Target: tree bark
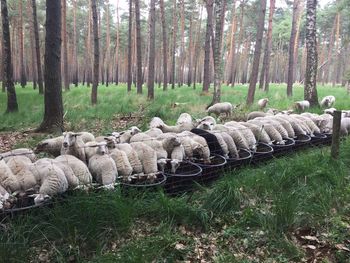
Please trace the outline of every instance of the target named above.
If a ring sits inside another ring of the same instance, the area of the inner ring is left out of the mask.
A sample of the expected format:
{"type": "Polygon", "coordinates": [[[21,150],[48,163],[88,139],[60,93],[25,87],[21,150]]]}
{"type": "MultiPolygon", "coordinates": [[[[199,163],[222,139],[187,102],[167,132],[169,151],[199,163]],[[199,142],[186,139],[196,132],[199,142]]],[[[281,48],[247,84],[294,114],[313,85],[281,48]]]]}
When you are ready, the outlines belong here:
{"type": "Polygon", "coordinates": [[[161,19],[162,27],[162,35],[163,53],[163,90],[166,91],[167,89],[168,80],[167,77],[168,70],[167,63],[168,65],[167,56],[168,58],[167,49],[167,35],[166,26],[165,15],[164,4],[164,0],[160,0],[159,4],[160,4],[161,19]]]}
{"type": "Polygon", "coordinates": [[[132,79],[132,0],[129,0],[129,10],[128,29],[128,60],[127,79],[127,91],[130,92],[131,92],[132,79]]]}
{"type": "Polygon", "coordinates": [[[316,86],[317,72],[317,64],[318,60],[317,56],[316,29],[316,10],[317,0],[307,0],[306,7],[306,40],[307,56],[305,80],[304,93],[304,99],[309,101],[311,106],[318,106],[318,99],[316,86]]]}
{"type": "Polygon", "coordinates": [[[63,53],[63,68],[63,80],[64,88],[67,92],[69,89],[69,85],[68,66],[68,56],[67,37],[67,32],[66,13],[66,0],[63,0],[62,3],[62,33],[63,53]]]}
{"type": "Polygon", "coordinates": [[[97,91],[99,79],[99,51],[98,22],[97,8],[96,4],[96,0],[91,0],[91,5],[93,21],[93,26],[94,46],[94,60],[93,65],[94,63],[93,74],[93,82],[91,96],[91,102],[93,105],[97,104],[97,91]]]}
{"type": "Polygon", "coordinates": [[[172,89],[176,88],[175,87],[176,78],[175,74],[176,64],[176,59],[177,35],[177,25],[178,21],[177,20],[177,3],[176,5],[177,0],[173,0],[173,27],[172,38],[173,36],[172,43],[172,60],[171,79],[172,89]]]}
{"type": "Polygon", "coordinates": [[[77,33],[76,12],[77,10],[77,0],[73,0],[73,55],[74,59],[73,76],[73,82],[76,88],[78,85],[79,80],[78,75],[79,68],[78,61],[78,57],[77,50],[79,43],[78,44],[77,33]]]}
{"type": "Polygon", "coordinates": [[[141,35],[141,31],[140,12],[140,0],[134,0],[135,2],[135,10],[136,30],[136,49],[137,53],[136,57],[137,63],[137,92],[138,94],[142,94],[142,53],[141,47],[142,49],[141,35]]]}
{"type": "Polygon", "coordinates": [[[209,91],[210,83],[210,77],[211,73],[210,64],[211,40],[211,36],[213,29],[212,30],[213,12],[213,8],[214,0],[207,0],[205,1],[207,13],[206,33],[205,38],[205,45],[204,49],[205,53],[204,62],[203,85],[202,92],[207,92],[209,91]]]}
{"type": "Polygon", "coordinates": [[[183,86],[184,78],[184,70],[185,50],[185,37],[184,33],[185,27],[185,0],[180,0],[181,5],[180,12],[180,17],[181,21],[180,26],[181,24],[180,33],[181,37],[180,54],[180,64],[178,68],[178,87],[179,87],[183,86]]]}
{"type": "Polygon", "coordinates": [[[27,80],[24,62],[24,41],[23,22],[23,0],[19,0],[19,26],[18,30],[19,38],[19,48],[20,70],[20,80],[22,88],[26,88],[25,87],[27,83],[27,80]]]}
{"type": "Polygon", "coordinates": [[[260,78],[259,87],[259,89],[263,89],[266,92],[270,91],[269,90],[269,81],[270,63],[271,59],[272,39],[273,22],[273,18],[275,7],[275,0],[270,0],[270,5],[268,23],[267,37],[265,46],[263,62],[260,78]]]}
{"type": "Polygon", "coordinates": [[[198,62],[200,58],[200,54],[201,50],[200,45],[201,30],[202,20],[202,8],[201,6],[200,13],[200,17],[198,25],[197,34],[195,45],[194,58],[194,68],[193,85],[193,89],[196,89],[197,77],[198,62]]]}
{"type": "Polygon", "coordinates": [[[235,36],[237,28],[236,9],[236,0],[233,0],[232,7],[232,13],[231,32],[230,47],[228,59],[228,75],[227,82],[228,86],[229,84],[233,86],[234,84],[234,77],[235,57],[236,40],[235,36]]]}
{"type": "Polygon", "coordinates": [[[38,131],[52,132],[55,131],[64,131],[63,121],[62,84],[61,81],[61,1],[46,0],[46,26],[45,49],[44,66],[45,64],[45,82],[44,105],[45,103],[44,117],[43,121],[37,130],[38,131]]]}
{"type": "Polygon", "coordinates": [[[6,113],[14,112],[18,111],[18,107],[15,89],[13,81],[12,70],[11,47],[9,24],[7,4],[7,0],[1,0],[1,10],[2,22],[3,44],[3,52],[4,74],[4,80],[7,91],[7,106],[6,113]]]}
{"type": "Polygon", "coordinates": [[[37,68],[38,78],[37,80],[39,89],[39,94],[43,94],[44,92],[43,84],[43,80],[41,64],[41,59],[39,39],[38,23],[37,18],[36,1],[34,0],[32,0],[33,21],[34,35],[35,43],[37,68]]]}
{"type": "Polygon", "coordinates": [[[292,23],[290,40],[289,45],[289,59],[288,66],[287,87],[287,96],[290,97],[293,95],[294,72],[295,65],[294,64],[295,44],[296,39],[297,23],[299,8],[299,0],[294,0],[293,6],[293,10],[292,23]]]}
{"type": "Polygon", "coordinates": [[[252,68],[250,79],[250,82],[248,92],[247,101],[247,105],[251,105],[254,101],[254,98],[257,80],[258,76],[260,59],[262,43],[263,32],[264,30],[264,24],[266,9],[266,0],[262,0],[260,1],[261,5],[259,12],[258,25],[256,41],[254,54],[254,58],[252,68]]]}
{"type": "Polygon", "coordinates": [[[215,35],[213,51],[214,59],[214,91],[212,104],[214,104],[220,102],[221,98],[221,91],[222,69],[222,60],[221,51],[223,28],[223,23],[222,23],[225,17],[226,4],[226,0],[215,0],[215,23],[216,21],[215,30],[215,35]]]}
{"type": "Polygon", "coordinates": [[[150,7],[150,16],[149,35],[150,33],[149,40],[149,51],[148,72],[148,79],[147,83],[148,91],[148,99],[153,100],[154,100],[154,79],[155,73],[154,75],[155,63],[155,12],[155,1],[157,0],[151,0],[150,7]]]}
{"type": "Polygon", "coordinates": [[[117,22],[116,35],[116,43],[115,60],[116,65],[115,66],[115,84],[118,85],[119,83],[119,47],[120,43],[119,34],[119,0],[117,0],[116,9],[117,22]]]}

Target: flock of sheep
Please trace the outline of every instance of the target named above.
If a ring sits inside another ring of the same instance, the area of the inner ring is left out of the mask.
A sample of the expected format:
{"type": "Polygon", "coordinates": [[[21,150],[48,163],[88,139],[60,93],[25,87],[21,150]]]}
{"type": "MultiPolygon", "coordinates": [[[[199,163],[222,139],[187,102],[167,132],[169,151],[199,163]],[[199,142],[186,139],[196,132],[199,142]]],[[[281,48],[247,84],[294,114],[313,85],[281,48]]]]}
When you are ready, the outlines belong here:
{"type": "MultiPolygon", "coordinates": [[[[333,118],[332,113],[334,109],[328,109],[321,115],[306,112],[299,114],[294,114],[290,111],[281,111],[270,109],[266,112],[258,111],[249,113],[246,121],[239,122],[231,121],[224,123],[217,123],[210,113],[231,115],[233,108],[232,104],[226,102],[215,104],[207,109],[209,116],[194,121],[189,113],[182,113],[174,126],[167,125],[159,117],[154,117],[151,121],[148,130],[143,132],[135,126],[121,132],[114,132],[106,136],[95,136],[88,132],[65,132],[63,136],[46,139],[40,142],[34,150],[23,148],[0,154],[0,209],[10,207],[16,195],[20,193],[32,193],[35,203],[38,204],[55,195],[65,192],[69,189],[85,188],[97,184],[102,188],[113,189],[117,181],[146,180],[154,180],[160,172],[164,173],[167,165],[174,174],[184,160],[190,160],[210,164],[213,153],[218,153],[226,158],[235,159],[239,158],[239,149],[247,149],[254,152],[259,142],[271,145],[283,145],[287,139],[292,139],[300,135],[314,136],[321,133],[332,133],[333,118]],[[51,157],[38,159],[36,153],[44,152],[51,157]]],[[[350,113],[345,110],[341,129],[342,135],[347,135],[350,130],[350,113]]],[[[328,107],[332,106],[335,100],[328,96],[320,103],[328,107]]],[[[258,102],[260,109],[266,108],[269,99],[263,99],[258,102]]],[[[309,107],[305,101],[295,103],[304,111],[309,107]]]]}

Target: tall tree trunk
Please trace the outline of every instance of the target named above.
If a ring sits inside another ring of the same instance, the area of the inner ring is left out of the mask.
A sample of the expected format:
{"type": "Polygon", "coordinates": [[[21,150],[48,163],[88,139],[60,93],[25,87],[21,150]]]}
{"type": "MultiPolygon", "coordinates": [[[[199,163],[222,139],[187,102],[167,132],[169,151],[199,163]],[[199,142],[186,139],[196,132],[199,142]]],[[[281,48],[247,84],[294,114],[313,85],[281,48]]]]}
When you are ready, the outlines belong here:
{"type": "Polygon", "coordinates": [[[66,0],[63,0],[62,3],[62,33],[63,53],[63,78],[64,88],[66,91],[69,90],[69,85],[68,66],[68,59],[67,32],[66,13],[66,0]]]}
{"type": "Polygon", "coordinates": [[[194,68],[193,85],[193,89],[196,89],[197,78],[197,74],[198,62],[200,58],[200,54],[201,50],[200,45],[201,30],[202,20],[202,8],[201,6],[200,13],[200,18],[198,24],[197,34],[196,38],[194,56],[194,68]]]}
{"type": "Polygon", "coordinates": [[[163,53],[163,90],[166,91],[167,89],[168,80],[167,77],[168,70],[167,63],[168,65],[167,56],[168,58],[167,49],[167,35],[166,26],[165,15],[164,4],[164,0],[160,0],[160,9],[161,15],[162,31],[162,35],[163,53]]]}
{"type": "Polygon", "coordinates": [[[93,22],[93,26],[94,46],[94,55],[93,82],[91,96],[91,101],[92,105],[97,104],[97,91],[99,79],[99,48],[98,19],[96,3],[96,0],[91,0],[91,5],[93,22]]]}
{"type": "Polygon", "coordinates": [[[119,34],[119,0],[117,0],[116,9],[117,22],[116,35],[116,45],[115,58],[116,62],[115,69],[115,84],[118,85],[119,83],[119,47],[120,43],[119,34]]]}
{"type": "Polygon", "coordinates": [[[110,7],[109,0],[107,0],[106,3],[106,43],[105,63],[105,65],[104,67],[106,76],[105,79],[106,87],[108,87],[109,83],[109,78],[110,60],[111,53],[110,50],[110,11],[110,7]]]}
{"type": "Polygon", "coordinates": [[[340,71],[341,71],[339,66],[341,65],[341,58],[339,48],[340,50],[340,36],[339,38],[340,32],[340,13],[339,10],[336,16],[336,21],[335,40],[335,51],[336,63],[334,63],[333,70],[332,86],[334,87],[337,82],[339,82],[340,71]]]}
{"type": "Polygon", "coordinates": [[[236,0],[233,0],[232,7],[232,13],[231,32],[230,47],[229,52],[227,69],[228,73],[227,84],[231,84],[233,87],[234,83],[234,74],[235,60],[235,56],[236,40],[235,36],[237,28],[236,9],[236,0]]]}
{"type": "Polygon", "coordinates": [[[215,30],[215,36],[213,49],[214,61],[214,91],[212,104],[214,104],[220,102],[221,98],[221,91],[222,69],[222,60],[221,51],[223,28],[223,23],[222,23],[225,17],[226,5],[226,0],[215,0],[215,23],[216,21],[215,30]]]}
{"type": "Polygon", "coordinates": [[[177,23],[178,25],[177,16],[177,3],[176,5],[177,0],[173,0],[173,30],[172,35],[173,39],[172,40],[172,64],[171,75],[172,89],[174,89],[176,80],[175,77],[176,59],[177,37],[177,23]]]}
{"type": "Polygon", "coordinates": [[[202,90],[203,92],[207,92],[209,91],[210,83],[210,77],[211,73],[210,64],[211,44],[211,36],[213,29],[212,30],[213,16],[213,8],[214,0],[207,0],[205,1],[207,13],[206,33],[205,38],[205,46],[204,48],[205,52],[204,65],[203,82],[203,86],[202,90]]]}
{"type": "Polygon", "coordinates": [[[142,48],[141,31],[140,12],[140,0],[134,0],[135,2],[135,10],[136,30],[136,49],[137,53],[136,57],[137,63],[137,92],[138,94],[142,94],[142,82],[143,84],[142,77],[142,48]]]}
{"type": "MultiPolygon", "coordinates": [[[[35,90],[37,87],[37,74],[35,58],[35,48],[34,44],[35,42],[34,37],[34,33],[33,24],[31,23],[29,23],[30,40],[30,44],[31,62],[31,67],[30,67],[32,75],[31,73],[31,75],[33,83],[33,89],[35,90]]],[[[29,19],[31,16],[32,11],[31,10],[31,1],[28,1],[27,4],[27,13],[29,19]]]]}
{"type": "Polygon", "coordinates": [[[7,91],[7,106],[6,113],[14,112],[18,111],[18,107],[15,89],[13,81],[12,68],[11,49],[11,45],[9,25],[7,2],[6,0],[1,0],[1,10],[2,22],[3,44],[3,52],[4,74],[4,80],[7,91]]]}
{"type": "MultiPolygon", "coordinates": [[[[244,19],[245,7],[245,3],[246,2],[242,1],[240,7],[241,10],[240,14],[240,18],[239,22],[240,28],[238,39],[238,47],[240,47],[245,44],[243,42],[242,44],[245,30],[244,19]]],[[[238,76],[239,69],[241,64],[243,54],[241,50],[240,52],[238,48],[237,57],[237,63],[234,64],[238,66],[235,66],[233,69],[234,74],[233,75],[232,85],[234,85],[236,80],[236,76],[238,76]]]]}
{"type": "Polygon", "coordinates": [[[297,23],[299,8],[299,0],[294,0],[293,7],[293,12],[292,23],[290,40],[289,45],[289,58],[288,67],[287,88],[287,96],[290,97],[293,95],[294,72],[295,65],[294,64],[295,44],[296,39],[297,23]]]}
{"type": "Polygon", "coordinates": [[[192,58],[193,40],[193,21],[192,16],[190,19],[189,34],[188,52],[187,56],[188,58],[188,64],[187,81],[187,86],[189,86],[190,87],[192,83],[192,58]]]}
{"type": "Polygon", "coordinates": [[[37,19],[36,2],[35,0],[32,0],[33,21],[34,35],[35,42],[36,56],[37,70],[38,76],[37,83],[38,81],[39,90],[39,94],[43,94],[44,92],[43,84],[43,80],[41,64],[41,59],[39,39],[38,23],[37,19]]]}
{"type": "Polygon", "coordinates": [[[149,40],[149,50],[148,71],[148,79],[147,83],[148,91],[148,99],[153,100],[154,98],[154,84],[155,56],[155,6],[155,1],[157,0],[151,0],[150,7],[150,12],[149,17],[150,15],[150,20],[149,35],[150,33],[149,40]]]}
{"type": "Polygon", "coordinates": [[[77,40],[77,27],[76,18],[77,4],[77,0],[73,0],[73,55],[74,59],[73,76],[73,82],[76,87],[78,86],[79,79],[78,78],[79,65],[78,64],[78,58],[77,49],[79,44],[77,40]]]}
{"type": "Polygon", "coordinates": [[[20,58],[19,56],[20,62],[20,80],[22,88],[25,88],[27,81],[25,68],[24,61],[24,41],[23,22],[23,1],[21,0],[19,0],[19,26],[18,30],[19,38],[19,44],[20,58]]]}
{"type": "Polygon", "coordinates": [[[311,106],[318,106],[318,99],[316,86],[317,72],[317,56],[316,29],[316,12],[317,0],[307,0],[306,7],[306,38],[307,56],[306,69],[305,80],[304,95],[304,99],[309,101],[311,106]]]}
{"type": "Polygon", "coordinates": [[[61,1],[46,0],[46,26],[45,49],[45,55],[44,62],[45,68],[44,72],[45,76],[45,86],[44,105],[45,103],[44,117],[43,121],[37,130],[38,131],[45,131],[49,132],[56,131],[63,131],[64,127],[63,122],[62,84],[61,81],[61,1]]]}
{"type": "MultiPolygon", "coordinates": [[[[271,58],[272,40],[273,19],[274,12],[275,8],[275,0],[270,0],[270,5],[268,23],[267,37],[265,46],[263,62],[260,78],[259,85],[259,89],[263,89],[264,91],[268,92],[269,88],[269,82],[270,62],[271,58]]],[[[300,0],[295,0],[298,1],[300,0]]]]}
{"type": "Polygon", "coordinates": [[[178,68],[178,85],[179,87],[183,86],[184,78],[184,70],[185,50],[185,37],[184,33],[185,27],[185,0],[180,0],[181,5],[180,12],[180,19],[181,21],[180,26],[181,24],[180,33],[181,37],[180,54],[180,64],[178,68]]]}
{"type": "Polygon", "coordinates": [[[129,92],[131,91],[132,79],[132,0],[129,0],[129,9],[128,28],[128,60],[127,79],[127,91],[129,92]]]}
{"type": "Polygon", "coordinates": [[[254,58],[252,68],[248,93],[247,100],[247,105],[251,105],[254,101],[254,98],[256,86],[259,70],[260,55],[261,55],[262,40],[264,28],[264,24],[266,9],[266,0],[261,0],[260,2],[261,6],[259,12],[258,25],[256,41],[254,54],[254,58]]]}

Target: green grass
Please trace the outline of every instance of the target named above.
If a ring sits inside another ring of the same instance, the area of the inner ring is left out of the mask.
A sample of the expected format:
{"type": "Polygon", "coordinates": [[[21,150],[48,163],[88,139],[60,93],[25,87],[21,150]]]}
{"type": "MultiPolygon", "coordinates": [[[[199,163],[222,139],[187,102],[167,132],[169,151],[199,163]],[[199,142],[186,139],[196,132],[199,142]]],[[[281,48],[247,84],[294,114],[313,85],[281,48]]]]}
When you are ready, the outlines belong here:
{"type": "MultiPolygon", "coordinates": [[[[349,253],[335,248],[338,243],[350,248],[350,189],[350,140],[343,141],[339,160],[331,160],[328,148],[306,150],[290,156],[274,160],[265,165],[245,168],[227,173],[225,177],[206,188],[199,188],[190,199],[188,194],[178,197],[169,197],[162,192],[120,194],[120,191],[91,193],[77,192],[49,208],[41,209],[0,221],[0,262],[37,262],[39,257],[51,262],[177,262],[187,260],[192,262],[202,258],[210,262],[300,262],[310,255],[298,240],[300,230],[306,235],[317,236],[323,246],[316,244],[318,251],[328,250],[330,255],[320,254],[324,262],[349,262],[349,253]]],[[[99,87],[99,104],[93,108],[89,103],[90,91],[87,87],[72,88],[70,92],[64,92],[66,129],[79,130],[90,130],[100,133],[136,124],[144,128],[153,116],[160,116],[170,123],[174,123],[181,112],[188,111],[195,117],[203,116],[205,105],[211,101],[211,96],[201,96],[201,91],[185,87],[165,92],[157,89],[155,102],[151,104],[144,96],[126,95],[126,86],[99,87]],[[173,102],[189,103],[176,108],[170,108],[173,102]],[[120,122],[131,114],[139,118],[120,122]]],[[[25,89],[17,88],[20,112],[13,114],[1,115],[0,131],[11,132],[33,128],[40,123],[42,116],[42,97],[29,87],[25,89]]],[[[295,87],[295,97],[286,99],[284,85],[272,85],[269,95],[271,107],[286,109],[295,101],[303,98],[303,89],[295,87]]],[[[333,93],[337,99],[336,108],[347,109],[350,105],[344,88],[319,87],[319,97],[333,93]]],[[[223,101],[230,101],[237,104],[244,102],[247,86],[223,87],[223,101]]],[[[33,146],[41,137],[29,137],[16,143],[16,147],[33,146]]],[[[0,93],[0,113],[5,111],[6,95],[0,93]]],[[[267,95],[258,90],[256,100],[267,95]]],[[[244,107],[238,115],[246,113],[244,107]]],[[[311,109],[318,112],[322,110],[311,109]]]]}

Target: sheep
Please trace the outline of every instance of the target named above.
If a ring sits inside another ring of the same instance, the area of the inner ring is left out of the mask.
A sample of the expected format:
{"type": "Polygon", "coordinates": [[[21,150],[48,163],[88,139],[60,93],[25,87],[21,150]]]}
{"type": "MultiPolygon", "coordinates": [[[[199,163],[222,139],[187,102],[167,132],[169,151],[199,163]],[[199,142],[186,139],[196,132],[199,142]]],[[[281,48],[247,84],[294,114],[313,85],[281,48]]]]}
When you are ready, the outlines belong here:
{"type": "Polygon", "coordinates": [[[249,149],[253,150],[254,151],[256,150],[256,146],[257,142],[255,137],[252,131],[248,128],[242,125],[237,122],[233,121],[225,123],[225,127],[226,126],[232,127],[240,131],[242,134],[246,139],[248,143],[249,149]]]}
{"type": "Polygon", "coordinates": [[[348,136],[350,131],[350,118],[344,118],[342,119],[341,120],[340,135],[343,136],[348,136]]]}
{"type": "Polygon", "coordinates": [[[174,148],[172,152],[170,158],[171,156],[171,162],[170,160],[171,166],[171,173],[175,174],[177,169],[179,168],[181,162],[184,160],[185,156],[185,150],[183,145],[179,145],[175,147],[174,148]]]}
{"type": "Polygon", "coordinates": [[[139,159],[140,160],[142,165],[143,171],[147,176],[152,178],[153,177],[157,174],[158,170],[157,169],[157,156],[156,151],[155,151],[149,146],[141,142],[132,142],[134,143],[130,143],[130,145],[137,154],[139,159]]]}
{"type": "Polygon", "coordinates": [[[305,111],[305,110],[310,108],[310,102],[306,100],[302,100],[304,101],[296,101],[294,104],[295,109],[299,111],[303,111],[301,112],[305,111]]]}
{"type": "Polygon", "coordinates": [[[217,131],[210,131],[213,133],[220,133],[226,144],[229,152],[229,156],[232,158],[239,158],[239,156],[237,148],[235,143],[231,136],[227,133],[222,131],[221,132],[217,131]]]}
{"type": "Polygon", "coordinates": [[[70,155],[63,155],[56,157],[54,160],[61,163],[68,165],[73,171],[74,175],[78,178],[79,182],[79,185],[90,185],[92,182],[92,176],[86,164],[79,159],[74,156],[70,155]]]}
{"type": "Polygon", "coordinates": [[[209,114],[213,113],[214,114],[218,117],[223,113],[227,116],[225,117],[230,117],[232,113],[233,107],[231,103],[227,102],[223,102],[221,103],[217,103],[209,107],[206,112],[209,114]]]}
{"type": "Polygon", "coordinates": [[[23,156],[27,157],[32,161],[30,162],[35,162],[36,160],[36,156],[34,152],[30,149],[26,148],[19,148],[17,149],[16,149],[3,153],[0,154],[4,159],[5,162],[7,162],[10,157],[15,156],[23,156]]]}
{"type": "Polygon", "coordinates": [[[194,140],[195,142],[199,143],[202,147],[202,151],[200,155],[203,159],[205,163],[210,163],[210,152],[208,144],[206,140],[202,137],[192,132],[188,131],[185,131],[181,133],[180,132],[179,136],[187,136],[194,140]]]}
{"type": "Polygon", "coordinates": [[[152,128],[144,132],[146,134],[151,137],[155,138],[163,134],[162,130],[158,128],[152,128]]]}
{"type": "Polygon", "coordinates": [[[113,132],[112,135],[113,136],[118,139],[120,143],[129,143],[132,136],[134,136],[136,134],[141,132],[141,131],[138,127],[134,126],[133,126],[128,129],[129,130],[124,131],[117,133],[119,132],[113,132]]]}
{"type": "Polygon", "coordinates": [[[39,204],[57,194],[64,193],[68,188],[68,182],[66,177],[64,173],[55,163],[50,163],[52,164],[40,165],[35,166],[37,179],[40,185],[39,194],[33,195],[36,196],[34,200],[35,204],[39,204]]]}
{"type": "MultiPolygon", "coordinates": [[[[100,136],[96,137],[94,141],[91,141],[87,143],[96,142],[104,142],[104,140],[107,144],[107,147],[110,149],[115,148],[115,143],[116,145],[119,141],[119,138],[116,138],[115,136],[109,135],[111,136],[100,136]]],[[[85,145],[87,144],[86,142],[85,145]]]]}
{"type": "Polygon", "coordinates": [[[0,180],[1,184],[6,191],[10,193],[12,193],[16,191],[19,191],[21,186],[17,178],[5,162],[1,156],[0,157],[0,180]]]}
{"type": "Polygon", "coordinates": [[[90,141],[94,141],[95,139],[94,135],[92,133],[86,132],[79,132],[79,135],[84,143],[86,143],[90,141]]]}
{"type": "Polygon", "coordinates": [[[320,105],[322,107],[327,107],[325,108],[333,107],[331,106],[335,103],[335,99],[336,100],[334,96],[330,95],[328,96],[326,96],[321,100],[320,105]]]}
{"type": "Polygon", "coordinates": [[[238,148],[249,149],[249,144],[245,137],[244,136],[240,131],[239,129],[236,129],[232,127],[219,124],[215,126],[213,130],[224,132],[225,132],[230,135],[232,139],[233,139],[235,144],[238,148]]]}
{"type": "Polygon", "coordinates": [[[251,123],[257,125],[266,131],[266,132],[272,141],[273,142],[274,142],[281,145],[285,144],[285,142],[282,137],[281,135],[275,128],[272,124],[267,124],[260,120],[255,120],[249,120],[248,123],[251,123]]]}
{"type": "Polygon", "coordinates": [[[293,118],[294,117],[298,119],[302,122],[309,128],[311,132],[312,133],[310,133],[313,137],[315,133],[319,133],[318,134],[321,132],[318,126],[309,118],[305,116],[293,114],[293,118]]]}
{"type": "Polygon", "coordinates": [[[255,124],[247,122],[241,122],[239,123],[245,127],[249,128],[253,133],[257,141],[257,142],[261,142],[269,144],[272,144],[272,142],[269,136],[265,130],[259,126],[255,124]]]}
{"type": "Polygon", "coordinates": [[[318,126],[320,129],[321,133],[332,133],[333,129],[333,116],[332,116],[328,114],[322,114],[324,115],[320,115],[319,117],[321,121],[320,120],[318,126]]]}
{"type": "Polygon", "coordinates": [[[256,120],[261,121],[266,125],[271,125],[281,134],[282,138],[288,138],[288,133],[286,129],[276,120],[272,118],[266,117],[264,118],[256,118],[256,120]]]}
{"type": "Polygon", "coordinates": [[[304,119],[300,118],[300,115],[296,114],[292,114],[288,116],[288,120],[289,119],[297,123],[302,129],[303,130],[307,133],[305,134],[312,134],[312,131],[307,124],[306,124],[304,119]]]}
{"type": "Polygon", "coordinates": [[[350,117],[350,111],[348,110],[343,110],[342,113],[342,118],[346,118],[350,117]]]}
{"type": "Polygon", "coordinates": [[[150,128],[159,128],[164,133],[172,132],[173,133],[179,133],[183,131],[188,131],[195,127],[193,125],[192,123],[186,123],[186,122],[179,125],[173,126],[169,126],[165,124],[163,120],[162,121],[159,117],[155,117],[151,120],[150,124],[150,128]]]}
{"type": "Polygon", "coordinates": [[[192,118],[190,114],[186,113],[182,113],[179,117],[176,123],[176,125],[191,124],[192,124],[192,118]]]}
{"type": "Polygon", "coordinates": [[[247,120],[251,120],[256,118],[259,117],[264,117],[268,115],[267,113],[258,111],[254,111],[249,113],[248,112],[247,119],[247,120]]]}
{"type": "Polygon", "coordinates": [[[37,144],[37,145],[34,151],[36,153],[44,152],[49,154],[55,157],[59,156],[61,153],[61,148],[64,140],[64,136],[58,136],[60,137],[51,138],[43,140],[37,144]]]}
{"type": "Polygon", "coordinates": [[[10,195],[4,188],[0,183],[0,209],[1,211],[4,207],[4,203],[9,199],[10,195]]]}
{"type": "Polygon", "coordinates": [[[61,155],[72,155],[76,157],[85,163],[86,163],[85,149],[85,145],[84,141],[83,141],[80,133],[79,133],[68,132],[64,133],[64,140],[61,149],[61,155]]]}
{"type": "Polygon", "coordinates": [[[136,174],[141,174],[143,173],[143,169],[142,164],[138,156],[136,151],[130,146],[131,145],[126,143],[116,144],[116,149],[118,149],[126,153],[127,156],[130,164],[133,170],[133,173],[136,174]]]}
{"type": "Polygon", "coordinates": [[[8,166],[16,177],[20,185],[20,187],[22,191],[26,191],[31,189],[35,189],[37,184],[36,178],[30,170],[29,167],[32,163],[30,159],[28,157],[24,156],[14,156],[10,158],[9,159],[7,163],[8,166]]]}
{"type": "Polygon", "coordinates": [[[288,136],[288,138],[294,138],[295,136],[295,132],[293,128],[293,127],[290,122],[289,122],[279,115],[276,115],[272,118],[275,120],[281,124],[279,125],[282,125],[287,132],[288,136]]]}
{"type": "Polygon", "coordinates": [[[327,108],[329,109],[325,109],[324,112],[326,114],[328,114],[333,115],[334,111],[338,110],[335,108],[327,108]]]}
{"type": "Polygon", "coordinates": [[[290,123],[294,131],[295,135],[306,135],[307,133],[300,124],[300,122],[296,119],[289,115],[277,114],[279,115],[276,115],[278,118],[286,121],[290,123]]]}
{"type": "Polygon", "coordinates": [[[261,111],[262,110],[267,106],[267,105],[269,101],[269,99],[267,98],[262,98],[264,99],[260,99],[258,102],[258,105],[261,111]]]}
{"type": "Polygon", "coordinates": [[[206,116],[199,120],[197,120],[198,124],[198,125],[203,122],[206,122],[212,124],[214,126],[217,124],[216,119],[211,116],[206,116]]]}
{"type": "Polygon", "coordinates": [[[92,175],[98,183],[102,184],[105,188],[110,189],[114,189],[114,184],[118,175],[117,168],[115,162],[112,157],[108,154],[108,150],[106,142],[97,143],[97,149],[96,154],[91,157],[89,161],[89,169],[92,175]]]}
{"type": "Polygon", "coordinates": [[[267,115],[275,115],[279,113],[280,111],[277,109],[273,108],[269,108],[266,112],[267,115]]]}
{"type": "Polygon", "coordinates": [[[187,136],[179,136],[180,141],[184,148],[186,158],[191,159],[193,159],[196,154],[197,154],[201,157],[205,156],[204,155],[204,151],[203,148],[204,148],[201,144],[195,141],[191,138],[187,136]]]}
{"type": "Polygon", "coordinates": [[[125,178],[127,178],[132,174],[133,170],[133,169],[125,152],[118,149],[111,149],[109,153],[110,157],[114,160],[115,163],[117,168],[118,174],[119,175],[125,178]]]}
{"type": "Polygon", "coordinates": [[[196,128],[195,128],[190,131],[195,134],[196,134],[205,139],[206,142],[209,148],[211,154],[215,153],[223,156],[228,159],[228,150],[227,145],[220,134],[221,133],[212,133],[209,131],[204,130],[196,128]]]}

